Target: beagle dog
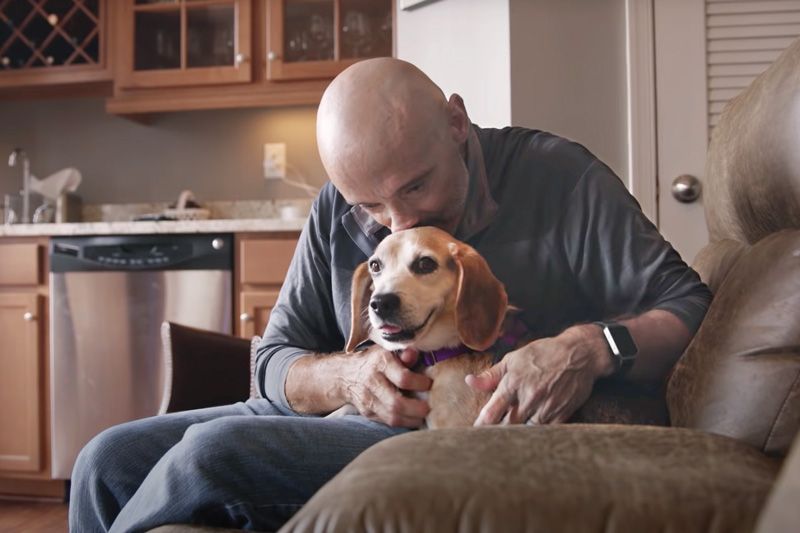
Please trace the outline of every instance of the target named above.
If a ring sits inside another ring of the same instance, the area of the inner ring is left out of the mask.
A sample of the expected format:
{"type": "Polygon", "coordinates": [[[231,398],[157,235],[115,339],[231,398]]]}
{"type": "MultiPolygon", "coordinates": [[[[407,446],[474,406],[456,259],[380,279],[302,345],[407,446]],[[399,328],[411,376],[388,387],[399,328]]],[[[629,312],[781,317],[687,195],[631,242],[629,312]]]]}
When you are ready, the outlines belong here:
{"type": "Polygon", "coordinates": [[[357,267],[352,280],[351,330],[345,351],[352,353],[363,341],[370,340],[390,351],[413,348],[419,351],[424,373],[433,380],[429,393],[420,396],[427,399],[431,409],[425,421],[428,428],[471,426],[490,395],[476,391],[465,383],[465,375],[479,373],[493,364],[493,355],[483,352],[492,347],[501,335],[508,308],[508,298],[503,285],[492,273],[486,261],[472,248],[439,229],[430,226],[396,232],[386,237],[368,260],[357,267]]]}

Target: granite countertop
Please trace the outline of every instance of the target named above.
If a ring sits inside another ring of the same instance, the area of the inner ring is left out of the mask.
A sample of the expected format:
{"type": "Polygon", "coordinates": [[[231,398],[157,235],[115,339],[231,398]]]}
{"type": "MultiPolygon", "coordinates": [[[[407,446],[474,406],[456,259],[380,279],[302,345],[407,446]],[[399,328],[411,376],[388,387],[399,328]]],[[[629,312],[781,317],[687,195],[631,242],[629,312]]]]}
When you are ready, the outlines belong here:
{"type": "Polygon", "coordinates": [[[311,200],[288,200],[225,201],[209,202],[204,206],[210,217],[202,220],[138,221],[132,220],[143,214],[161,213],[168,207],[168,203],[120,204],[95,204],[82,206],[81,218],[85,222],[0,225],[0,236],[63,236],[86,235],[155,234],[180,233],[221,233],[299,231],[303,228],[311,205],[311,200]]]}
{"type": "Polygon", "coordinates": [[[181,233],[220,233],[249,232],[300,231],[305,223],[305,219],[254,218],[252,219],[217,219],[186,221],[139,221],[135,222],[125,221],[102,222],[58,223],[0,225],[0,237],[7,236],[56,236],[89,235],[148,234],[181,233]]]}

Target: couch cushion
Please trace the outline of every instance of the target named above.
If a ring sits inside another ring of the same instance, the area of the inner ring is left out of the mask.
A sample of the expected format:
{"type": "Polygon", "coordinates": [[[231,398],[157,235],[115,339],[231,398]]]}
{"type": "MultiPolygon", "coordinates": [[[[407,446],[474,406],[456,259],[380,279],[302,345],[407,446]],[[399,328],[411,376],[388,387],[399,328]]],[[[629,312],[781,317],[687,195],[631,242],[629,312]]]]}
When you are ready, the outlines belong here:
{"type": "Polygon", "coordinates": [[[412,432],[381,442],[366,451],[319,491],[281,531],[395,531],[399,532],[442,531],[594,531],[617,532],[644,531],[750,531],[778,469],[778,462],[735,440],[691,430],[640,426],[572,425],[531,427],[527,426],[457,429],[412,432]]]}
{"type": "Polygon", "coordinates": [[[764,507],[760,514],[756,533],[772,533],[796,531],[800,522],[800,484],[800,439],[796,439],[791,451],[782,466],[781,471],[764,507]]]}
{"type": "Polygon", "coordinates": [[[672,425],[705,430],[742,440],[770,454],[785,455],[800,427],[800,297],[800,231],[786,230],[767,237],[742,253],[720,286],[699,331],[676,367],[668,385],[667,398],[672,425]]]}

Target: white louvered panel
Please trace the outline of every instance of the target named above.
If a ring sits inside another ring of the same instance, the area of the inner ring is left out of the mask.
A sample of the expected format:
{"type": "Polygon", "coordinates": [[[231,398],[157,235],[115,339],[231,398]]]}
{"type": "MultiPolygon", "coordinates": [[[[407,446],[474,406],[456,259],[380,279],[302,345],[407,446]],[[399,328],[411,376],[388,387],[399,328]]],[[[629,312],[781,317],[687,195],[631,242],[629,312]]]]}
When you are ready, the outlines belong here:
{"type": "Polygon", "coordinates": [[[793,37],[800,34],[800,24],[774,24],[772,25],[735,26],[713,27],[707,29],[708,39],[743,38],[772,37],[793,37]]]}
{"type": "Polygon", "coordinates": [[[757,75],[764,71],[800,34],[800,0],[706,0],[706,15],[709,131],[717,124],[720,114],[727,102],[749,85],[757,75]]]}
{"type": "Polygon", "coordinates": [[[759,51],[745,51],[723,52],[710,52],[708,55],[708,65],[725,64],[736,64],[771,63],[777,58],[781,50],[763,50],[759,51]]]}
{"type": "Polygon", "coordinates": [[[709,15],[707,21],[708,27],[713,28],[720,27],[755,26],[800,23],[800,10],[774,13],[751,13],[724,15],[709,15]]]}
{"type": "Polygon", "coordinates": [[[722,1],[708,0],[707,11],[708,15],[719,14],[744,13],[765,13],[793,11],[797,9],[797,3],[793,0],[780,0],[770,1],[766,0],[736,1],[722,1]]]}
{"type": "Polygon", "coordinates": [[[708,89],[710,90],[728,88],[733,88],[742,89],[748,86],[757,76],[753,75],[751,76],[718,76],[710,79],[708,89]]]}
{"type": "Polygon", "coordinates": [[[790,37],[777,37],[775,38],[761,38],[739,39],[717,39],[708,43],[709,47],[707,51],[712,52],[741,51],[776,50],[787,48],[794,39],[790,37]]]}

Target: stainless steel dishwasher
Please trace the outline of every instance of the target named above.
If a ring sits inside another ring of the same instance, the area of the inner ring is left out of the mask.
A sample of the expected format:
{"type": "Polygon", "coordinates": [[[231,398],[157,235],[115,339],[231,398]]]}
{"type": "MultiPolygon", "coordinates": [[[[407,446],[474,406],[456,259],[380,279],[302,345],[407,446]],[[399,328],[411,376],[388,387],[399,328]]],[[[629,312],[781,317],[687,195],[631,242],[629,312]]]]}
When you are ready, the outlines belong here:
{"type": "Polygon", "coordinates": [[[78,452],[94,435],[115,424],[158,414],[165,388],[165,368],[160,337],[160,324],[165,320],[205,329],[228,333],[232,332],[232,239],[230,235],[182,234],[178,235],[143,235],[52,238],[50,246],[51,323],[50,327],[52,474],[55,479],[68,479],[78,452]]]}

